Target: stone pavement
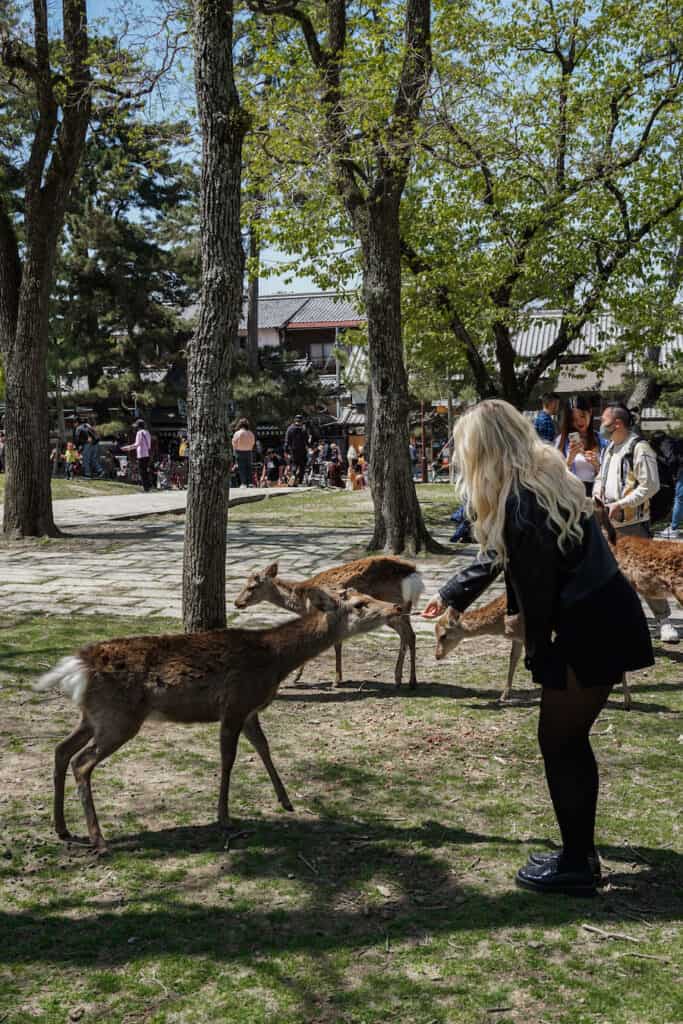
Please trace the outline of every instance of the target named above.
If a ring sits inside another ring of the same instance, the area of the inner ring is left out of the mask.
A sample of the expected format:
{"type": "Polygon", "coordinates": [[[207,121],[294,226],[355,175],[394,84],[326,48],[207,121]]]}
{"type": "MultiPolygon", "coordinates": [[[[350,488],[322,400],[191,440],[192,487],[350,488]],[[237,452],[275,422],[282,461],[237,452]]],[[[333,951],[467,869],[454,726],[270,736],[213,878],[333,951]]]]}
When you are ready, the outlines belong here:
{"type": "MultiPolygon", "coordinates": [[[[134,519],[167,513],[179,513],[185,510],[187,498],[187,490],[172,490],[164,491],[154,490],[147,493],[141,491],[137,493],[109,494],[91,498],[69,499],[60,499],[53,502],[53,512],[56,525],[63,529],[104,524],[113,521],[134,519]]],[[[305,492],[311,488],[281,488],[271,490],[250,488],[237,488],[230,491],[230,507],[248,502],[266,500],[288,494],[305,492]]],[[[0,503],[0,522],[2,517],[3,507],[0,503]]]]}
{"type": "MultiPolygon", "coordinates": [[[[57,521],[60,526],[78,526],[75,542],[22,545],[0,549],[0,614],[16,613],[99,614],[180,617],[184,518],[170,519],[148,514],[176,509],[177,495],[159,494],[121,497],[105,519],[103,503],[110,501],[107,497],[55,503],[57,521]],[[133,500],[144,516],[129,522],[133,500]]],[[[290,614],[264,604],[239,612],[232,603],[250,570],[278,560],[283,576],[303,579],[333,565],[363,555],[362,540],[356,528],[302,528],[241,521],[229,524],[226,573],[230,620],[236,623],[260,625],[280,620],[290,614]]],[[[432,594],[471,554],[472,549],[462,550],[450,560],[417,561],[425,577],[426,595],[432,594]]],[[[432,626],[415,618],[416,629],[431,632],[432,626]]]]}
{"type": "MultiPolygon", "coordinates": [[[[73,541],[51,544],[27,544],[0,548],[0,614],[22,613],[93,614],[180,618],[184,518],[164,518],[158,513],[176,509],[178,494],[163,492],[152,495],[141,494],[119,498],[114,505],[109,497],[55,503],[59,525],[79,527],[73,541]],[[102,503],[110,504],[109,516],[102,503]]],[[[229,618],[234,624],[263,625],[284,619],[290,614],[264,604],[238,612],[232,603],[250,570],[277,560],[283,576],[302,579],[344,561],[363,556],[363,538],[356,528],[287,527],[277,523],[237,521],[229,524],[226,574],[229,618]]],[[[416,559],[425,580],[425,598],[435,592],[453,573],[473,557],[474,547],[454,546],[452,558],[416,559]]],[[[412,621],[418,633],[432,634],[433,625],[415,616],[412,621]]],[[[680,631],[683,627],[683,614],[677,606],[672,617],[680,631]]],[[[488,600],[502,588],[497,584],[487,595],[488,600]]],[[[437,539],[447,543],[447,533],[437,539]]],[[[248,497],[246,491],[235,498],[248,497]]]]}

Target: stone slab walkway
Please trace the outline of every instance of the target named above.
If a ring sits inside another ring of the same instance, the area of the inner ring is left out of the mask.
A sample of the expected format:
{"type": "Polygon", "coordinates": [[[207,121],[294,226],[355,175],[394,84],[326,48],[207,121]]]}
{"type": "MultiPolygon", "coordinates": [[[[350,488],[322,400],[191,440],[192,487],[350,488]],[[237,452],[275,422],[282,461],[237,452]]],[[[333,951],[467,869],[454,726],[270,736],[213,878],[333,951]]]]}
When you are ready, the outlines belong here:
{"type": "MultiPolygon", "coordinates": [[[[59,526],[78,527],[78,539],[97,541],[97,546],[75,542],[0,548],[0,614],[31,613],[181,617],[181,584],[184,521],[159,517],[159,513],[177,511],[178,492],[124,496],[114,504],[109,497],[55,503],[59,526]]],[[[363,540],[356,528],[300,528],[277,524],[239,521],[229,524],[226,581],[230,622],[242,625],[264,625],[285,619],[290,614],[262,604],[239,613],[232,603],[250,570],[278,560],[282,575],[302,580],[334,565],[363,555],[363,540]]],[[[425,580],[425,599],[474,556],[474,547],[453,546],[452,558],[416,559],[425,580]]],[[[417,632],[432,635],[433,625],[414,615],[413,623],[417,632]]],[[[672,609],[674,623],[683,630],[683,612],[677,607],[672,609]]],[[[257,491],[253,497],[246,491],[233,496],[251,501],[261,496],[257,491]]],[[[501,590],[498,584],[486,595],[488,600],[501,590]]],[[[284,489],[270,494],[267,500],[284,493],[284,489]]],[[[447,534],[438,539],[447,543],[447,534]]]]}
{"type": "MultiPolygon", "coordinates": [[[[146,493],[109,494],[90,498],[54,500],[53,512],[56,525],[64,529],[144,517],[169,513],[181,513],[186,509],[187,490],[175,490],[163,491],[156,490],[146,493]]],[[[268,500],[287,494],[303,492],[311,488],[280,488],[276,490],[237,488],[230,492],[230,507],[248,502],[268,500]]],[[[2,517],[3,507],[0,503],[0,522],[2,517]]]]}

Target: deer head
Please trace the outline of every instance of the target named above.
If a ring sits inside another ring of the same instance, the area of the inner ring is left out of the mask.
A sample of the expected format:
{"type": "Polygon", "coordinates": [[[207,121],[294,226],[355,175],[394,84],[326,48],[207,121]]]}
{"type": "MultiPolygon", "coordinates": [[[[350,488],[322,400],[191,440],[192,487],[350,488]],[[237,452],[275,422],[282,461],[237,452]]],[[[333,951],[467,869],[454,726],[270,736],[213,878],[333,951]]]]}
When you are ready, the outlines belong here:
{"type": "Polygon", "coordinates": [[[274,562],[261,571],[255,571],[251,573],[242,589],[233,602],[237,608],[243,609],[253,604],[271,600],[274,592],[274,581],[278,573],[278,563],[274,562]]]}
{"type": "Polygon", "coordinates": [[[448,654],[457,647],[466,634],[460,623],[461,613],[452,608],[448,608],[437,620],[435,624],[435,631],[436,643],[435,656],[436,660],[441,660],[448,654]]]}

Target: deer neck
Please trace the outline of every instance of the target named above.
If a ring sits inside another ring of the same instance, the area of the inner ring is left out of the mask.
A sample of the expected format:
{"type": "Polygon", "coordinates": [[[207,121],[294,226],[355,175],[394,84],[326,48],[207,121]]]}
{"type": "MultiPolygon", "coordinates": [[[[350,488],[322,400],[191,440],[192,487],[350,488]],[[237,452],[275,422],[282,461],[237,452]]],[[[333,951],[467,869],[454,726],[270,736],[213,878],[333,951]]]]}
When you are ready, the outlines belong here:
{"type": "Polygon", "coordinates": [[[304,596],[296,584],[282,579],[273,580],[271,598],[272,603],[284,609],[300,614],[305,611],[306,605],[304,596]]]}
{"type": "Polygon", "coordinates": [[[321,653],[344,636],[343,628],[338,616],[329,613],[313,612],[273,630],[270,638],[277,656],[278,672],[281,678],[321,653]]]}

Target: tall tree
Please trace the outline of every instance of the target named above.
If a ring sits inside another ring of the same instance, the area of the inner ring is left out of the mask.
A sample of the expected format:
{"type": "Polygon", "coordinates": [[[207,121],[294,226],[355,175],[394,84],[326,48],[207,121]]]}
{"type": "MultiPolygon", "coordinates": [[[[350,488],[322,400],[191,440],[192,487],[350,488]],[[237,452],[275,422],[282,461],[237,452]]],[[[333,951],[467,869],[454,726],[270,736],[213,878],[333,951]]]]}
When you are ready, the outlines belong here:
{"type": "Polygon", "coordinates": [[[661,258],[662,246],[682,208],[683,9],[664,0],[643,0],[639,4],[610,0],[489,0],[464,12],[446,3],[438,28],[435,86],[426,115],[424,145],[404,202],[403,235],[405,263],[413,272],[405,290],[414,322],[421,322],[427,308],[442,340],[450,331],[450,360],[465,359],[480,397],[499,395],[523,407],[545,372],[566,352],[590,320],[609,310],[622,322],[629,297],[650,289],[653,279],[669,273],[661,258]],[[553,343],[524,362],[516,356],[513,339],[543,307],[563,311],[553,343]]]}
{"type": "Polygon", "coordinates": [[[228,499],[228,403],[230,356],[241,313],[244,257],[241,240],[240,207],[242,145],[249,121],[241,107],[233,72],[233,30],[234,4],[225,0],[193,0],[193,32],[195,83],[202,147],[200,198],[201,284],[198,324],[188,351],[188,422],[191,456],[190,461],[183,570],[183,620],[186,631],[223,627],[226,622],[225,583],[226,536],[228,499]]]}
{"type": "MultiPolygon", "coordinates": [[[[296,149],[290,135],[283,135],[287,117],[313,139],[318,134],[318,152],[309,151],[299,174],[300,187],[317,189],[322,171],[328,183],[318,191],[318,206],[324,206],[331,192],[342,206],[352,230],[360,244],[363,298],[368,322],[368,352],[370,375],[370,477],[375,517],[371,548],[413,553],[433,543],[424,525],[412,478],[408,447],[409,397],[402,342],[400,216],[401,202],[415,148],[419,119],[432,68],[430,0],[409,0],[393,4],[361,3],[333,0],[310,6],[294,0],[249,0],[249,9],[275,19],[270,29],[273,45],[266,54],[264,72],[280,91],[284,80],[306,82],[306,93],[300,92],[280,122],[280,141],[296,149]],[[287,34],[287,24],[297,26],[297,35],[287,34]]],[[[285,149],[280,156],[286,171],[295,165],[285,149]]],[[[278,144],[277,131],[269,144],[278,144]]]]}
{"type": "Polygon", "coordinates": [[[192,165],[178,157],[188,140],[189,126],[182,122],[158,122],[144,118],[140,100],[114,108],[94,103],[90,131],[68,205],[65,230],[59,252],[51,316],[51,347],[61,369],[88,379],[89,400],[101,405],[100,422],[111,402],[129,404],[132,391],[149,405],[158,386],[149,386],[149,370],[161,372],[184,360],[184,350],[191,327],[178,313],[194,300],[198,283],[197,246],[193,224],[196,219],[196,175],[192,165]]]}
{"type": "Polygon", "coordinates": [[[47,383],[48,308],[58,240],[61,232],[67,200],[84,145],[91,103],[86,0],[61,0],[62,35],[58,47],[51,47],[48,0],[33,0],[32,39],[23,40],[19,23],[4,15],[0,24],[0,84],[4,94],[24,93],[31,105],[34,129],[26,153],[20,145],[13,151],[3,146],[0,173],[0,343],[6,374],[6,477],[3,532],[22,536],[55,535],[51,503],[48,442],[47,383]],[[23,217],[20,222],[15,213],[17,192],[21,194],[23,217]],[[59,52],[59,66],[54,65],[52,55],[59,52]]]}

